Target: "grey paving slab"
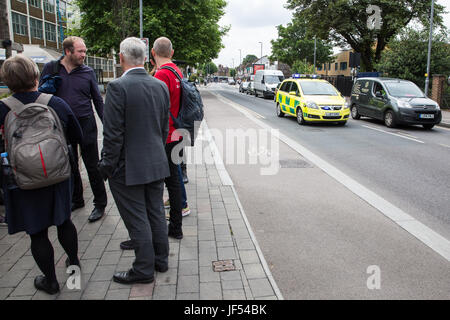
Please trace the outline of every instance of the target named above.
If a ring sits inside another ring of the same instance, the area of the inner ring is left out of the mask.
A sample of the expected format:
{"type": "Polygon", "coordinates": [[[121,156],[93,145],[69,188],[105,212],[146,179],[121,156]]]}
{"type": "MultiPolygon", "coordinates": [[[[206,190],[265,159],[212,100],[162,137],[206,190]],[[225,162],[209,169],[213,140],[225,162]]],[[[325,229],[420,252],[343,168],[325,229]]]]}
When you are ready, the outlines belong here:
{"type": "Polygon", "coordinates": [[[195,276],[183,276],[178,278],[177,289],[177,293],[198,293],[199,291],[199,284],[200,284],[198,275],[193,275],[195,276]]]}
{"type": "Polygon", "coordinates": [[[220,282],[209,282],[205,283],[200,283],[200,300],[222,300],[223,298],[222,291],[222,287],[220,282]]]}
{"type": "Polygon", "coordinates": [[[113,290],[108,290],[106,295],[105,300],[128,300],[128,297],[129,299],[131,289],[117,289],[113,290]]]}
{"type": "Polygon", "coordinates": [[[153,297],[153,300],[175,300],[176,296],[176,285],[163,285],[161,286],[155,286],[153,297]]]}

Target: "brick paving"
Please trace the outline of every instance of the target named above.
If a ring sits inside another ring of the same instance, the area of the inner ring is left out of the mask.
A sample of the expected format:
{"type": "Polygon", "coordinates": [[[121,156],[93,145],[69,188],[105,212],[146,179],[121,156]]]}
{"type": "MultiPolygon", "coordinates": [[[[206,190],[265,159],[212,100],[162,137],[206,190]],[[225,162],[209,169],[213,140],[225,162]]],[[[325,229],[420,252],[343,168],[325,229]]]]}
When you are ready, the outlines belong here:
{"type": "Polygon", "coordinates": [[[128,234],[108,187],[108,204],[105,217],[94,223],[88,223],[87,219],[93,208],[93,198],[85,170],[82,173],[85,190],[84,194],[86,206],[72,213],[72,219],[78,231],[79,253],[82,267],[81,290],[71,290],[65,285],[69,276],[64,265],[66,256],[58,241],[55,227],[49,228],[49,237],[53,244],[55,251],[56,274],[61,288],[60,294],[48,295],[35,289],[33,283],[34,277],[41,274],[31,254],[29,237],[24,233],[8,235],[6,226],[0,226],[0,299],[5,300],[163,300],[232,300],[277,299],[276,293],[264,269],[254,243],[245,223],[232,187],[223,185],[215,165],[199,164],[201,165],[188,164],[189,182],[186,187],[191,214],[183,219],[184,238],[180,240],[169,238],[170,247],[169,270],[165,273],[155,273],[155,282],[148,284],[125,285],[112,282],[114,272],[128,270],[134,259],[134,251],[122,251],[119,247],[120,242],[128,239],[128,234]],[[235,267],[235,271],[214,272],[212,263],[219,260],[232,260],[235,267]]]}

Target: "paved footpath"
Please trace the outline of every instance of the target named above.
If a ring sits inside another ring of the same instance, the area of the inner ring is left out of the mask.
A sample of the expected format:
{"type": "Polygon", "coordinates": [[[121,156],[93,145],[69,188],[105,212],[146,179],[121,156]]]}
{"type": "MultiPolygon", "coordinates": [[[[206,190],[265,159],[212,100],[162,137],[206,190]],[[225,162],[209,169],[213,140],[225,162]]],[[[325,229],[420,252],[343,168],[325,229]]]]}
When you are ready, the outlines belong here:
{"type": "MultiPolygon", "coordinates": [[[[191,214],[183,219],[184,238],[180,241],[169,238],[170,246],[169,269],[167,273],[155,273],[155,282],[151,284],[123,285],[112,282],[114,272],[128,270],[134,259],[134,251],[122,251],[119,247],[120,242],[128,239],[128,233],[121,218],[108,187],[108,204],[105,217],[94,223],[88,223],[87,219],[93,208],[93,198],[85,170],[82,173],[86,206],[72,213],[72,219],[78,231],[79,251],[82,267],[81,290],[71,290],[65,285],[69,276],[64,265],[66,256],[58,240],[55,226],[49,229],[49,237],[55,249],[55,260],[57,277],[61,287],[60,293],[52,296],[36,290],[33,284],[34,277],[41,274],[31,254],[29,237],[24,233],[8,235],[6,226],[0,226],[0,300],[46,300],[50,299],[67,300],[176,300],[225,300],[282,299],[259,251],[256,241],[246,223],[246,219],[232,186],[222,184],[216,164],[188,164],[189,182],[186,187],[191,214]],[[230,261],[236,270],[232,271],[214,270],[213,263],[219,261],[230,261]]],[[[3,205],[0,210],[4,211],[3,205]]]]}

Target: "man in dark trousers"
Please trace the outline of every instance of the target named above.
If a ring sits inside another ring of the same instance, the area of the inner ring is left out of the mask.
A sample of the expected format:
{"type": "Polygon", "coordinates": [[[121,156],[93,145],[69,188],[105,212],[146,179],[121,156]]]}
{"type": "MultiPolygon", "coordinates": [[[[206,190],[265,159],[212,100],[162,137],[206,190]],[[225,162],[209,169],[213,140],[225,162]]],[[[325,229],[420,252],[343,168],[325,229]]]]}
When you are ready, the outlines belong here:
{"type": "Polygon", "coordinates": [[[165,144],[169,129],[169,109],[170,101],[168,89],[164,83],[147,74],[144,68],[145,52],[145,44],[137,38],[127,38],[120,45],[120,63],[124,72],[122,76],[108,85],[105,104],[104,127],[104,137],[102,157],[99,167],[102,176],[109,179],[110,188],[120,214],[129,233],[136,258],[130,270],[116,273],[113,280],[125,284],[154,282],[154,271],[163,272],[168,271],[169,244],[163,202],[164,180],[170,173],[165,150],[165,144]]]}
{"type": "MultiPolygon", "coordinates": [[[[99,159],[97,130],[97,126],[91,100],[93,101],[99,118],[103,121],[103,100],[100,94],[95,74],[92,68],[84,65],[84,60],[86,56],[86,47],[82,38],[76,37],[67,37],[63,43],[63,48],[65,55],[57,61],[59,71],[58,75],[62,78],[62,82],[55,95],[63,99],[71,108],[81,126],[83,133],[83,140],[80,145],[81,155],[87,171],[92,191],[94,195],[94,209],[89,217],[89,222],[93,222],[99,220],[104,215],[107,202],[107,196],[104,182],[97,168],[99,159]]],[[[78,166],[78,144],[73,144],[72,149],[76,160],[73,164],[74,182],[74,188],[72,200],[72,211],[84,207],[83,188],[82,181],[78,166]]],[[[45,65],[41,76],[40,86],[45,76],[50,75],[54,73],[54,62],[50,62],[45,65]]]]}
{"type": "MultiPolygon", "coordinates": [[[[182,135],[178,135],[172,119],[170,116],[169,121],[169,135],[166,142],[166,152],[169,163],[170,172],[170,176],[164,179],[168,190],[170,203],[170,217],[168,231],[168,235],[176,239],[183,239],[182,224],[182,212],[183,208],[182,199],[182,186],[180,182],[179,165],[175,164],[171,154],[173,149],[180,141],[182,135]]],[[[181,99],[181,83],[173,72],[161,67],[171,67],[182,78],[182,73],[175,64],[171,60],[174,53],[171,41],[165,37],[159,37],[154,43],[151,51],[157,66],[156,78],[164,82],[168,87],[170,95],[170,111],[173,117],[178,117],[181,99]]]]}

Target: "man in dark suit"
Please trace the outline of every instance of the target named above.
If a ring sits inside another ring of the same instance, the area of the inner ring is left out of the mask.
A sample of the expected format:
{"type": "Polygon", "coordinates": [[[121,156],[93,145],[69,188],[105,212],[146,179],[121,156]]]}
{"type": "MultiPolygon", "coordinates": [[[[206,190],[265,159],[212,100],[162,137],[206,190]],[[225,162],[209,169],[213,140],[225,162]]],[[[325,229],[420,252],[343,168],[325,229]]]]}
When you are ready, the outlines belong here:
{"type": "Polygon", "coordinates": [[[104,137],[102,159],[98,166],[104,179],[108,178],[111,191],[119,211],[131,238],[136,258],[130,271],[115,273],[113,281],[129,284],[136,283],[151,283],[154,279],[154,271],[163,272],[168,271],[168,259],[169,249],[167,227],[163,204],[164,179],[170,174],[165,148],[169,127],[169,111],[170,101],[168,89],[164,83],[148,75],[144,68],[145,46],[138,38],[127,38],[120,44],[120,63],[124,72],[121,78],[115,80],[108,85],[104,111],[104,137]]]}

